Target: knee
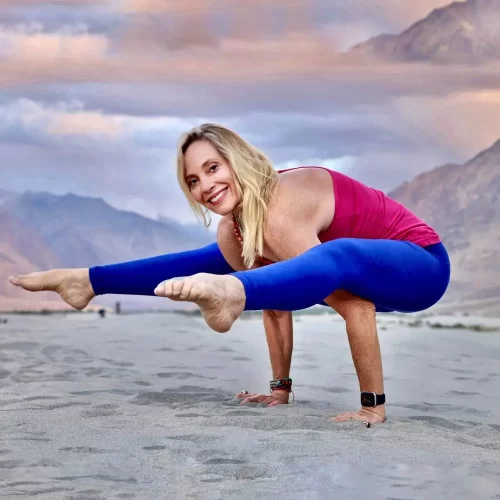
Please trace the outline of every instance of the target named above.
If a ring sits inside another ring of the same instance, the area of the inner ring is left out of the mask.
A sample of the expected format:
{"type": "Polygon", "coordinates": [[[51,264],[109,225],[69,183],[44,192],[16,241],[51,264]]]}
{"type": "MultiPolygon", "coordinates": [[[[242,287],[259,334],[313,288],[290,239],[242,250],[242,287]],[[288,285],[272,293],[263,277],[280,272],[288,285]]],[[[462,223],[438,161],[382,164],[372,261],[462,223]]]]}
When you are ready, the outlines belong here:
{"type": "Polygon", "coordinates": [[[290,314],[290,312],[288,311],[274,310],[263,310],[263,314],[265,320],[267,318],[274,319],[279,319],[284,317],[290,314]]]}
{"type": "Polygon", "coordinates": [[[376,314],[376,306],[370,301],[354,296],[353,295],[343,291],[339,291],[328,298],[325,302],[338,312],[341,317],[349,324],[357,321],[361,319],[365,319],[374,318],[376,314]]]}
{"type": "Polygon", "coordinates": [[[375,305],[371,302],[366,300],[360,299],[353,299],[345,308],[344,312],[343,317],[347,324],[355,322],[361,319],[363,320],[375,318],[376,314],[376,309],[375,305]]]}

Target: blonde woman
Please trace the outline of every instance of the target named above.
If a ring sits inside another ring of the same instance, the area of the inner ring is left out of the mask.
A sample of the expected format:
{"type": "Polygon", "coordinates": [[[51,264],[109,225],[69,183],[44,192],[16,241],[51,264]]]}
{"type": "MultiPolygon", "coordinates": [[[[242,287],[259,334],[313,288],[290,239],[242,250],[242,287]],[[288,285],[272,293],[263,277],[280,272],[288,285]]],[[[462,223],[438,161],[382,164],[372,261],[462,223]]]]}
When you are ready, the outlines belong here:
{"type": "Polygon", "coordinates": [[[194,211],[208,224],[210,212],[222,215],[217,232],[217,243],[201,249],[115,265],[73,270],[57,270],[10,278],[11,282],[28,290],[55,290],[73,307],[84,308],[95,295],[105,293],[154,294],[178,301],[191,301],[198,305],[208,325],[217,332],[227,332],[243,310],[262,310],[273,372],[270,395],[239,393],[249,401],[265,402],[271,405],[287,403],[291,389],[290,368],[293,342],[292,311],[320,304],[331,306],[343,317],[361,391],[361,410],[336,415],[335,421],[354,419],[374,423],[385,421],[385,399],[381,356],[376,327],[375,311],[417,312],[428,308],[440,299],[448,286],[450,271],[448,255],[437,233],[403,206],[382,193],[340,173],[321,167],[306,167],[276,172],[266,156],[230,129],[216,124],[204,124],[184,134],[178,143],[177,170],[179,183],[194,211]]]}

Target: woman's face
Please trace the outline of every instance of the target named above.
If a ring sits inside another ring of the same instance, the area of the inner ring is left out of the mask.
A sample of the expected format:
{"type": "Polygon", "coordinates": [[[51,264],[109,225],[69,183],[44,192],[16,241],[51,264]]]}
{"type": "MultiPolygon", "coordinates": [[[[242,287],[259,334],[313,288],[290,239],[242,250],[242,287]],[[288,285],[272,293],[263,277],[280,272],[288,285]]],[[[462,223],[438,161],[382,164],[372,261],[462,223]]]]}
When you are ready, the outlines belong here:
{"type": "Polygon", "coordinates": [[[196,201],[214,213],[224,216],[232,212],[239,203],[240,199],[236,190],[233,173],[229,164],[209,141],[203,140],[197,140],[189,146],[184,155],[185,175],[185,181],[196,201]]]}

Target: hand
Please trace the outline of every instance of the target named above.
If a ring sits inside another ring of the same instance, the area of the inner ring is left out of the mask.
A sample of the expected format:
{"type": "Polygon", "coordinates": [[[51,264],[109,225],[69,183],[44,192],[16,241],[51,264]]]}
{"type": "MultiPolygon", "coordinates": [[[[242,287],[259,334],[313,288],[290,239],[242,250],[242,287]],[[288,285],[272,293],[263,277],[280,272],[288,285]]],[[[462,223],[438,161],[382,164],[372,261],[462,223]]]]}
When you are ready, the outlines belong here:
{"type": "Polygon", "coordinates": [[[367,408],[363,407],[356,412],[345,412],[331,418],[332,421],[339,422],[343,422],[352,420],[356,420],[371,424],[376,423],[382,423],[386,420],[385,417],[385,409],[383,405],[381,405],[374,408],[367,408]]]}
{"type": "Polygon", "coordinates": [[[235,397],[239,399],[240,398],[244,398],[240,405],[243,405],[249,403],[264,403],[271,407],[283,404],[288,404],[289,398],[289,393],[286,391],[276,391],[278,390],[272,392],[272,394],[246,394],[242,392],[238,393],[235,397]]]}

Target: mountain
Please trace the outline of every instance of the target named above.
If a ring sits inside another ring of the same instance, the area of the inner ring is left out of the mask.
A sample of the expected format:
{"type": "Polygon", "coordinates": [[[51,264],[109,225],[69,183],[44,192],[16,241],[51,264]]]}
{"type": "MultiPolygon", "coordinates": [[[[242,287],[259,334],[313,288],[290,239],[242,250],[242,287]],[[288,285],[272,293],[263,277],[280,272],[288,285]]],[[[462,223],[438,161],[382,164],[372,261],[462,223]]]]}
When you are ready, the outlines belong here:
{"type": "Polygon", "coordinates": [[[500,139],[495,144],[462,165],[447,164],[421,174],[387,194],[405,205],[437,230],[449,250],[452,264],[452,281],[447,298],[452,299],[483,301],[489,299],[500,298],[500,139]]]}
{"type": "MultiPolygon", "coordinates": [[[[9,285],[5,280],[10,274],[61,267],[85,267],[129,260],[200,247],[214,240],[214,234],[194,225],[184,225],[167,218],[152,220],[130,212],[116,210],[100,199],[72,195],[58,196],[46,193],[27,192],[20,195],[9,194],[0,206],[0,310],[25,308],[62,307],[64,303],[54,294],[28,294],[9,285]]],[[[387,194],[405,205],[437,230],[449,250],[452,263],[452,281],[443,301],[475,301],[480,305],[500,298],[500,140],[462,165],[446,164],[421,174],[387,194]]],[[[98,297],[92,301],[110,305],[117,299],[126,307],[169,307],[169,302],[156,299],[120,296],[98,297]]]]}
{"type": "MultiPolygon", "coordinates": [[[[185,226],[171,219],[164,218],[160,221],[152,220],[134,213],[115,209],[101,199],[71,195],[59,196],[47,193],[27,192],[13,196],[7,196],[0,206],[0,281],[0,310],[5,309],[6,299],[13,305],[13,298],[22,297],[24,308],[28,299],[33,308],[37,308],[38,297],[43,294],[19,294],[15,288],[4,282],[10,274],[22,273],[59,267],[87,267],[138,259],[200,247],[215,240],[215,235],[201,227],[185,226]]],[[[93,300],[106,305],[117,299],[132,307],[155,307],[159,305],[154,299],[112,296],[93,300]]],[[[50,294],[61,307],[65,304],[54,294],[50,294]]]]}
{"type": "Polygon", "coordinates": [[[0,189],[0,206],[5,202],[10,199],[14,198],[18,194],[11,191],[3,190],[5,189],[0,189]]]}
{"type": "Polygon", "coordinates": [[[7,281],[8,276],[23,271],[33,271],[58,267],[62,264],[39,234],[8,213],[0,212],[0,310],[8,310],[20,308],[31,308],[31,304],[35,301],[41,309],[55,307],[57,302],[60,306],[60,300],[56,302],[57,297],[51,293],[39,293],[36,297],[10,285],[7,281]]]}
{"type": "Polygon", "coordinates": [[[464,2],[455,2],[445,7],[433,10],[426,18],[417,22],[400,34],[384,34],[372,38],[351,48],[349,52],[388,60],[405,61],[428,61],[440,63],[479,63],[487,61],[500,59],[500,0],[468,0],[464,2]]]}

